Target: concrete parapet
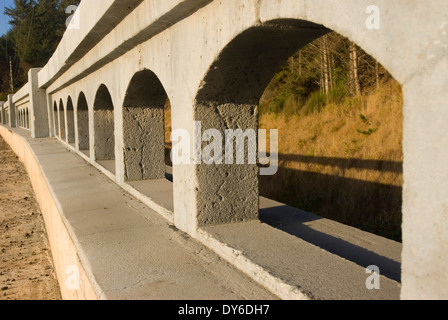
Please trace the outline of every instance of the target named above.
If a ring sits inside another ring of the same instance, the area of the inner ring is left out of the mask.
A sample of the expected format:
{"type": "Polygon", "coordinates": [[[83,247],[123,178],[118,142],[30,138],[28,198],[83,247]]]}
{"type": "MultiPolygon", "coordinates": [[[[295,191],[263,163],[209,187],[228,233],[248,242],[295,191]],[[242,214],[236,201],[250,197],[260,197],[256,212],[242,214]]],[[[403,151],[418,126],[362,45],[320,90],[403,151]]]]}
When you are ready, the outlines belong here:
{"type": "Polygon", "coordinates": [[[16,121],[16,110],[15,105],[13,101],[14,97],[15,96],[11,94],[9,95],[8,96],[8,123],[11,128],[13,128],[17,126],[16,121]]]}

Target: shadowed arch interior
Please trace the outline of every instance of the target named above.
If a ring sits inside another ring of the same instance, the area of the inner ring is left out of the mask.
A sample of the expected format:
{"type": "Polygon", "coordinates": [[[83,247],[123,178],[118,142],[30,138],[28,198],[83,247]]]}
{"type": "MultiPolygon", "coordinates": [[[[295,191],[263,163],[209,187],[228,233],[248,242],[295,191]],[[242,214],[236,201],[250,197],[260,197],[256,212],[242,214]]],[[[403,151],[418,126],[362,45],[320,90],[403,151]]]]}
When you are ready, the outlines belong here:
{"type": "Polygon", "coordinates": [[[161,179],[165,178],[165,144],[164,107],[167,100],[167,95],[158,77],[151,70],[143,70],[134,75],[128,87],[123,106],[124,162],[125,176],[125,180],[130,181],[161,179]]]}
{"type": "Polygon", "coordinates": [[[62,140],[66,140],[66,135],[65,118],[64,105],[62,99],[60,99],[59,106],[59,110],[58,114],[59,120],[60,133],[60,137],[62,140]]]}
{"type": "Polygon", "coordinates": [[[83,92],[81,92],[78,97],[77,112],[78,139],[79,146],[79,150],[85,151],[90,149],[89,130],[89,117],[88,106],[86,98],[83,92]]]}
{"type": "MultiPolygon", "coordinates": [[[[271,21],[249,29],[245,31],[232,40],[223,50],[211,67],[205,77],[196,97],[194,112],[195,121],[201,122],[203,132],[208,129],[218,129],[224,135],[226,129],[240,129],[244,131],[250,129],[257,131],[258,127],[258,103],[266,87],[272,78],[286,60],[304,46],[331,31],[320,25],[304,21],[287,19],[271,21]]],[[[258,164],[236,165],[210,165],[200,164],[197,169],[197,175],[199,183],[198,200],[198,224],[201,226],[258,219],[259,200],[258,181],[258,164]]]]}
{"type": "Polygon", "coordinates": [[[115,145],[114,122],[114,108],[111,96],[108,89],[105,85],[101,85],[98,90],[95,98],[94,107],[94,151],[96,160],[115,160],[115,145]]]}
{"type": "Polygon", "coordinates": [[[54,132],[55,136],[59,136],[59,123],[58,119],[59,119],[58,109],[56,101],[54,102],[53,113],[53,118],[54,132]]]}
{"type": "Polygon", "coordinates": [[[66,114],[67,118],[67,135],[68,143],[71,144],[75,143],[75,126],[74,109],[72,100],[70,96],[68,97],[66,114]]]}

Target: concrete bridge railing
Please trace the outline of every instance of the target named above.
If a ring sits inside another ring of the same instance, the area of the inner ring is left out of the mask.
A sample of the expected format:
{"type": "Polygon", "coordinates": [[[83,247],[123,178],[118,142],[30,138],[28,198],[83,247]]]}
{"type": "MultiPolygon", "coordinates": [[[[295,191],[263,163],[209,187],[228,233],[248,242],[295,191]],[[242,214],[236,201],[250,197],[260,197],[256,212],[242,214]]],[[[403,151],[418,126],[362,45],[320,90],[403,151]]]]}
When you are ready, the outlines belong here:
{"type": "MultiPolygon", "coordinates": [[[[448,18],[448,2],[437,0],[430,3],[402,0],[347,1],[307,0],[179,0],[161,1],[145,0],[121,1],[115,0],[93,1],[83,0],[74,16],[75,26],[67,31],[52,58],[44,68],[30,70],[28,84],[2,104],[2,124],[29,128],[33,138],[56,137],[106,174],[119,185],[128,188],[130,181],[156,180],[164,177],[164,146],[163,106],[168,99],[172,109],[172,128],[184,130],[194,137],[213,127],[223,134],[226,129],[257,129],[257,103],[264,89],[278,68],[289,56],[308,43],[333,30],[353,41],[378,60],[402,84],[404,97],[404,194],[403,207],[402,298],[448,298],[448,292],[448,184],[448,156],[446,126],[448,119],[448,18]],[[379,11],[379,28],[369,28],[366,24],[371,14],[366,9],[373,4],[379,11]],[[202,126],[199,133],[195,125],[199,120],[202,126]]],[[[197,238],[201,237],[201,230],[210,226],[257,220],[259,207],[258,170],[255,165],[215,165],[195,164],[193,151],[190,164],[173,165],[173,214],[164,213],[176,227],[197,238]]]]}

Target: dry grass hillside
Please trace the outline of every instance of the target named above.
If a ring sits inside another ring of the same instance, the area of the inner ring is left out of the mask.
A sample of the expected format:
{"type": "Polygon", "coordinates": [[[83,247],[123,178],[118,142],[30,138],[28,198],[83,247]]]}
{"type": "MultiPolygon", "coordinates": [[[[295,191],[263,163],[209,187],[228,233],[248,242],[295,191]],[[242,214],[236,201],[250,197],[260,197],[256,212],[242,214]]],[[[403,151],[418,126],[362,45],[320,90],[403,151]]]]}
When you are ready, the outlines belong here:
{"type": "MultiPolygon", "coordinates": [[[[279,129],[279,153],[280,169],[276,176],[260,178],[260,194],[304,210],[400,241],[401,237],[402,169],[403,156],[402,151],[402,97],[400,85],[394,80],[390,80],[379,88],[359,97],[349,97],[338,103],[329,104],[320,111],[289,113],[295,107],[286,105],[282,113],[260,113],[260,129],[279,129]]],[[[264,99],[269,99],[270,93],[266,91],[264,99]]]]}

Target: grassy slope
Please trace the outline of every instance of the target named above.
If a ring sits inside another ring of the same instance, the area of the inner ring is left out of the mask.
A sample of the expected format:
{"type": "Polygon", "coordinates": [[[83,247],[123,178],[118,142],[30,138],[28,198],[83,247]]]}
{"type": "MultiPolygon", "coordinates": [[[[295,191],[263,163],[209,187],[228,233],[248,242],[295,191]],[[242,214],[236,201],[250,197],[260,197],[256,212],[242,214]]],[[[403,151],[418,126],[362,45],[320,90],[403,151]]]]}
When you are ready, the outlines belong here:
{"type": "MultiPolygon", "coordinates": [[[[303,115],[261,113],[260,120],[260,129],[279,129],[279,148],[280,170],[274,177],[260,177],[260,194],[305,210],[372,232],[401,241],[402,165],[403,158],[402,151],[402,101],[401,88],[393,79],[374,91],[359,98],[348,98],[337,104],[328,105],[318,113],[303,115]]],[[[273,96],[268,91],[265,96],[273,96]]]]}

